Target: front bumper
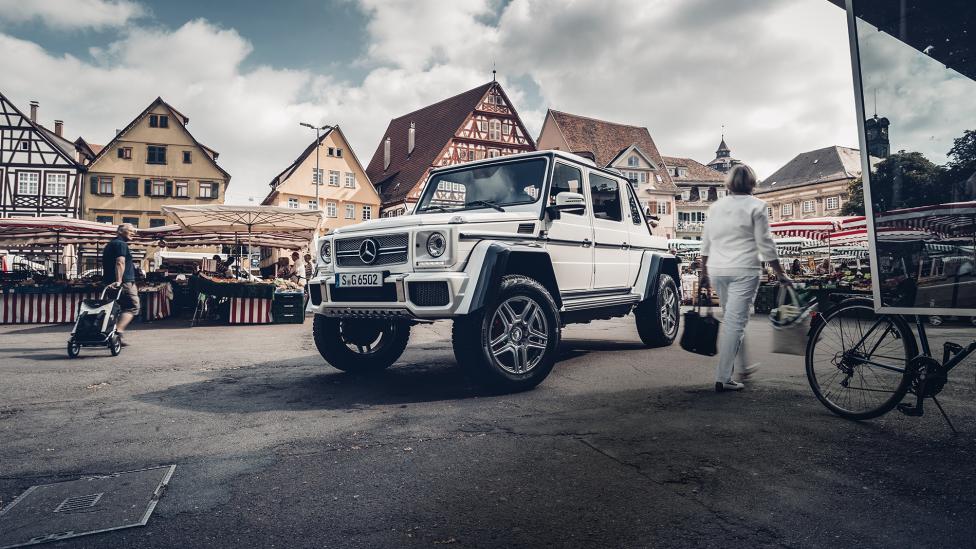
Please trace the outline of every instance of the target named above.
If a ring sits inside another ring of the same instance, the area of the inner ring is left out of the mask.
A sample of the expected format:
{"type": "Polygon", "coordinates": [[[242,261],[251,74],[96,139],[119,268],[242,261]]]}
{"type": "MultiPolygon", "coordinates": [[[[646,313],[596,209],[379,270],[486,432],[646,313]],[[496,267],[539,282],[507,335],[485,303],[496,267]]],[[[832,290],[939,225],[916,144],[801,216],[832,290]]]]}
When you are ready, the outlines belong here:
{"type": "Polygon", "coordinates": [[[473,291],[470,276],[464,272],[434,272],[385,273],[383,289],[347,289],[335,287],[335,274],[330,274],[314,278],[310,281],[311,307],[314,312],[325,316],[343,318],[398,318],[428,320],[444,319],[466,314],[468,300],[464,299],[473,291]]]}

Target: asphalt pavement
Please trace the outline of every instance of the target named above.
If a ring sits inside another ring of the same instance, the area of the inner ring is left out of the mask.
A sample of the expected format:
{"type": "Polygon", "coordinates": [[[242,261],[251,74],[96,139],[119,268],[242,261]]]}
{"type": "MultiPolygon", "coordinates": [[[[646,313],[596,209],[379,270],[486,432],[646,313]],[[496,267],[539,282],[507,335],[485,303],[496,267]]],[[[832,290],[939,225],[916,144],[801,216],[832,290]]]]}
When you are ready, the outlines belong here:
{"type": "MultiPolygon", "coordinates": [[[[807,385],[800,357],[766,353],[772,329],[758,316],[748,327],[753,354],[764,365],[744,392],[716,394],[712,389],[714,359],[689,354],[678,348],[644,349],[630,318],[566,327],[559,361],[550,377],[533,392],[500,396],[481,395],[454,365],[448,322],[415,327],[408,350],[393,368],[376,377],[349,376],[327,366],[313,348],[310,319],[303,325],[188,327],[188,321],[172,320],[135,326],[120,357],[85,348],[80,359],[66,358],[67,326],[0,326],[0,500],[5,505],[31,485],[176,463],[170,486],[146,526],[51,543],[51,547],[959,547],[976,544],[976,390],[971,363],[954,372],[941,398],[961,434],[953,436],[933,407],[922,419],[898,414],[860,423],[836,418],[818,403],[807,385]]],[[[971,325],[948,325],[933,331],[936,340],[973,338],[971,325]]]]}

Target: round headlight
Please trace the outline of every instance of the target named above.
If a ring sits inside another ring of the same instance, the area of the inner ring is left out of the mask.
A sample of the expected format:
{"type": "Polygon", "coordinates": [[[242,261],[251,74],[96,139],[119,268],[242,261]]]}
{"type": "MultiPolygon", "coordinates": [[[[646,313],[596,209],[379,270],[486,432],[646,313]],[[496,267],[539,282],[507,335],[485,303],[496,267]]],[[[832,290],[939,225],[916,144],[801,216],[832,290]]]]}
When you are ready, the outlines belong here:
{"type": "Polygon", "coordinates": [[[331,250],[330,241],[326,240],[327,241],[323,241],[320,247],[320,255],[321,261],[325,264],[331,263],[331,250]]]}
{"type": "Polygon", "coordinates": [[[441,257],[445,252],[447,248],[447,243],[444,235],[436,231],[429,236],[426,245],[427,251],[430,256],[436,258],[441,257]]]}

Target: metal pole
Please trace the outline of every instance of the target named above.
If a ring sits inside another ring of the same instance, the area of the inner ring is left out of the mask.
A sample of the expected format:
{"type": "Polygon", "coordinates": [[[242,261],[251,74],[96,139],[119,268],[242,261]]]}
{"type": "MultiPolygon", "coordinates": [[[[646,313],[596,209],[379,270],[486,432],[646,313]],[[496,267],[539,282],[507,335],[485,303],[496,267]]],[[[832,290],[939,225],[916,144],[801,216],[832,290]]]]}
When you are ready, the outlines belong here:
{"type": "Polygon", "coordinates": [[[319,196],[319,189],[321,185],[322,175],[319,166],[319,154],[321,142],[320,141],[320,134],[321,128],[316,127],[316,174],[314,179],[315,185],[316,211],[320,209],[319,196]]]}

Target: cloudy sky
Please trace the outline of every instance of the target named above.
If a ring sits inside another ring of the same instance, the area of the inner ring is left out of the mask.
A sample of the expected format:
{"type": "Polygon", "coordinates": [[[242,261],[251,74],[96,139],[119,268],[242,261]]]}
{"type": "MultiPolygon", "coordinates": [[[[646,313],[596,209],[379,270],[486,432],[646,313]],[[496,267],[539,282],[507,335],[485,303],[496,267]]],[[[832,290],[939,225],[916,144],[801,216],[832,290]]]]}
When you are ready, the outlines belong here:
{"type": "Polygon", "coordinates": [[[648,127],[663,154],[712,159],[723,127],[734,156],[754,166],[764,177],[800,152],[831,145],[857,146],[845,13],[825,0],[288,0],[284,1],[114,0],[0,0],[0,90],[25,111],[30,100],[39,100],[41,123],[63,118],[67,135],[102,144],[159,95],[191,118],[189,128],[199,140],[221,152],[220,162],[233,176],[228,202],[263,199],[268,181],[314,138],[299,122],[341,124],[364,164],[371,156],[390,118],[487,82],[493,66],[532,135],[537,136],[547,108],[648,127]]]}

